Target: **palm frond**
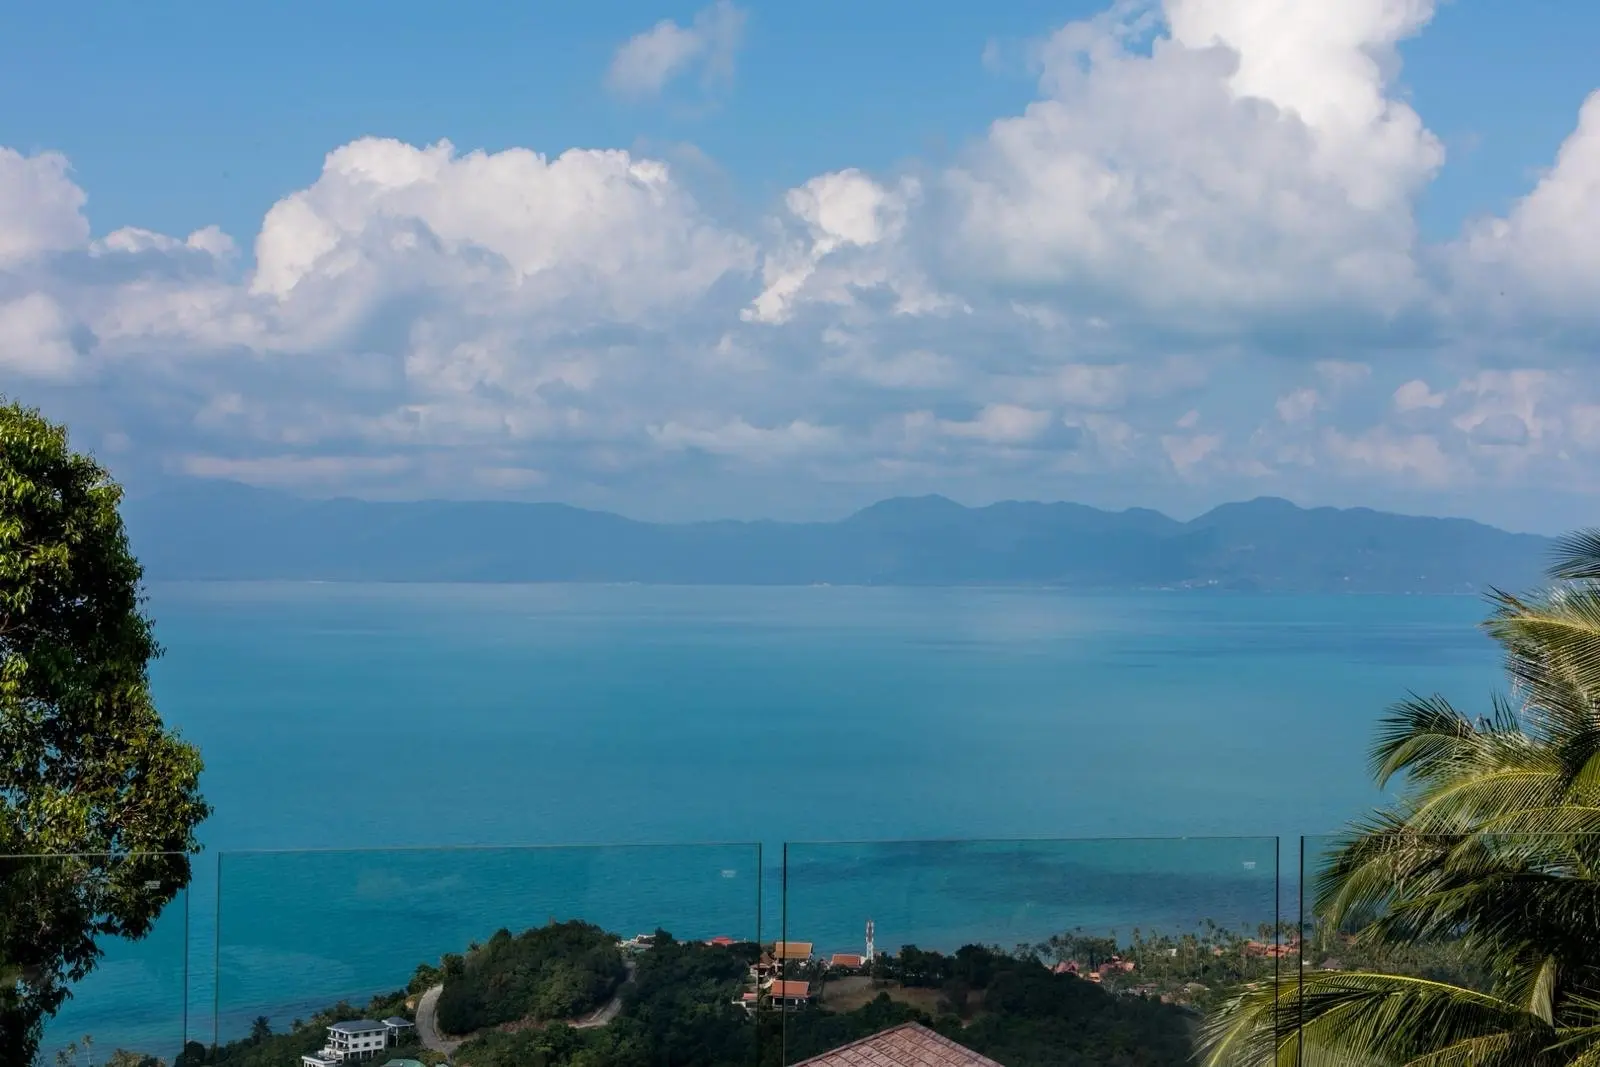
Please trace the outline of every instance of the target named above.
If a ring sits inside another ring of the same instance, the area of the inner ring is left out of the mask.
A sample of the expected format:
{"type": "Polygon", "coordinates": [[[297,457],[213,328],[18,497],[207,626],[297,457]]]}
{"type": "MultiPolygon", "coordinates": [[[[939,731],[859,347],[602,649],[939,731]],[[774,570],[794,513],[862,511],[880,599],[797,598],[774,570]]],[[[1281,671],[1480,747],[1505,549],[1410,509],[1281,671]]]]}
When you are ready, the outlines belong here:
{"type": "Polygon", "coordinates": [[[1352,972],[1310,975],[1275,988],[1271,982],[1252,987],[1229,1001],[1208,1023],[1202,1035],[1201,1050],[1205,1067],[1251,1067],[1288,1062],[1327,1064],[1406,1064],[1428,1056],[1438,1057],[1455,1048],[1479,1053],[1477,1060],[1440,1058],[1429,1062],[1431,1067],[1470,1062],[1476,1067],[1528,1067],[1540,1061],[1526,1057],[1555,1042],[1555,1031],[1519,1006],[1489,994],[1426,979],[1386,974],[1352,972]]]}
{"type": "Polygon", "coordinates": [[[1600,726],[1600,585],[1575,589],[1558,589],[1542,599],[1525,599],[1497,593],[1496,610],[1483,626],[1505,650],[1507,669],[1524,702],[1532,730],[1556,743],[1573,734],[1591,731],[1600,726]]]}
{"type": "Polygon", "coordinates": [[[1559,581],[1591,581],[1600,580],[1600,528],[1592,528],[1571,533],[1558,539],[1552,554],[1553,560],[1550,570],[1551,577],[1559,581]]]}

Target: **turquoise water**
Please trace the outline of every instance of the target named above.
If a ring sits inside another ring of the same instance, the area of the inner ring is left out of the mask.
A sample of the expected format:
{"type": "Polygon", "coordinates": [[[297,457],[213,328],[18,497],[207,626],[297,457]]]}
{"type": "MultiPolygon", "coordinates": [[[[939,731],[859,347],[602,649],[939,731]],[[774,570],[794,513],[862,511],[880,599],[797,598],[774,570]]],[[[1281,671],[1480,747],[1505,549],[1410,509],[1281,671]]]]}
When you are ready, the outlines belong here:
{"type": "Polygon", "coordinates": [[[221,584],[155,587],[151,605],[167,653],[154,674],[161,709],[207,756],[206,795],[216,806],[195,886],[148,943],[118,947],[51,1031],[58,1040],[93,1031],[101,1048],[133,1043],[170,1056],[182,1038],[232,1037],[258,1013],[283,1023],[331,1000],[403,984],[415,963],[507,927],[581,915],[628,934],[663,924],[683,936],[789,934],[830,951],[860,951],[865,919],[875,920],[881,948],[1032,941],[1064,928],[1178,928],[1209,918],[1252,927],[1279,908],[1277,872],[1291,883],[1299,842],[1272,839],[1329,830],[1379,799],[1364,776],[1364,747],[1384,706],[1414,689],[1482,708],[1499,679],[1493,646],[1473,628],[1484,607],[1470,598],[1171,595],[1085,597],[1052,591],[221,584]],[[1225,840],[885,846],[827,842],[981,838],[1232,838],[1225,840]],[[511,847],[587,843],[747,842],[706,848],[518,849],[511,847]]]}

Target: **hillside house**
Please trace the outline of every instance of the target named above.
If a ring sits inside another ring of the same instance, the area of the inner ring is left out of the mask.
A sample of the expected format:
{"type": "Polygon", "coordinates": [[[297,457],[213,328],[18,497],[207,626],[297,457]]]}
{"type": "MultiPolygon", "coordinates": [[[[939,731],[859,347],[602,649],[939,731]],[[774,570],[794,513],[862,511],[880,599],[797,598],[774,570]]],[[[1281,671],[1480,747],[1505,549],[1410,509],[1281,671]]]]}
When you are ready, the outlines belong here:
{"type": "Polygon", "coordinates": [[[780,964],[785,963],[793,963],[810,961],[814,953],[814,944],[810,942],[784,941],[774,942],[771,952],[771,957],[780,964]]]}
{"type": "Polygon", "coordinates": [[[399,1040],[400,1036],[414,1025],[409,1021],[397,1016],[382,1021],[368,1020],[353,1020],[337,1022],[328,1027],[326,1042],[323,1048],[316,1053],[302,1056],[302,1067],[329,1067],[374,1059],[399,1040]]]}
{"type": "Polygon", "coordinates": [[[809,982],[776,980],[769,984],[767,991],[772,1007],[779,1010],[794,1010],[803,1008],[812,1002],[814,995],[809,982]]]}

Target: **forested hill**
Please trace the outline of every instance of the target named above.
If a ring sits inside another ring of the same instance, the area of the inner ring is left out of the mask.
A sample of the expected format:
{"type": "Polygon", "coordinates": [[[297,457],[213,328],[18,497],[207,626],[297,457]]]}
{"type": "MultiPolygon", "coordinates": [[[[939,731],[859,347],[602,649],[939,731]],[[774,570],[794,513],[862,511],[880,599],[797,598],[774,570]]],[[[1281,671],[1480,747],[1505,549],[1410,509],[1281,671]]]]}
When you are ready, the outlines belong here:
{"type": "Polygon", "coordinates": [[[1467,520],[1404,516],[1363,509],[1302,508],[1272,497],[1224,505],[1185,523],[1144,508],[1113,512],[1071,503],[1006,502],[971,509],[941,497],[891,498],[838,521],[806,523],[720,521],[661,525],[563,505],[496,502],[309,500],[228,483],[198,482],[129,500],[124,507],[135,548],[152,579],[290,579],[356,581],[585,582],[785,585],[828,584],[1057,586],[1104,591],[1186,588],[1296,592],[1472,593],[1493,586],[1523,588],[1538,581],[1550,547],[1547,538],[1507,532],[1467,520]]]}

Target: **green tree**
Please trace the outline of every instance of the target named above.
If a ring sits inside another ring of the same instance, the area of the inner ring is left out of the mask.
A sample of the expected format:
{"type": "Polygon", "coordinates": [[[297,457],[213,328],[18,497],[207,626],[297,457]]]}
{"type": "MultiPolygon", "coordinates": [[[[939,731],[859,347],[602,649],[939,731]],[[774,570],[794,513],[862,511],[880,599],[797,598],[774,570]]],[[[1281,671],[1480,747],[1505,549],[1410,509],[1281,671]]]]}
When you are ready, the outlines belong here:
{"type": "Polygon", "coordinates": [[[131,553],[118,511],[121,489],[92,458],[72,451],[64,428],[17,404],[0,404],[0,856],[30,857],[0,861],[0,1063],[32,1063],[44,1023],[100,958],[99,939],[142,936],[190,878],[189,854],[198,849],[193,829],[209,812],[198,793],[199,754],[165,728],[149,696],[147,665],[158,653],[150,621],[142,611],[139,565],[131,553]]]}
{"type": "Polygon", "coordinates": [[[267,1016],[259,1016],[253,1021],[250,1035],[252,1042],[259,1044],[272,1036],[270,1021],[267,1016]]]}
{"type": "Polygon", "coordinates": [[[1411,1067],[1600,1067],[1600,531],[1564,540],[1548,593],[1524,598],[1499,593],[1486,628],[1504,649],[1516,701],[1497,700],[1492,717],[1471,719],[1440,699],[1411,699],[1393,710],[1372,752],[1379,784],[1404,775],[1408,786],[1400,802],[1357,825],[1343,838],[1316,886],[1316,905],[1325,930],[1354,930],[1358,943],[1381,949],[1452,943],[1487,976],[1476,985],[1384,971],[1308,974],[1277,989],[1265,984],[1243,990],[1210,1021],[1206,1041],[1208,1064],[1402,1064],[1411,1067]]]}
{"type": "Polygon", "coordinates": [[[152,1056],[126,1050],[118,1049],[111,1054],[106,1063],[105,1067],[166,1067],[164,1061],[152,1056]]]}

